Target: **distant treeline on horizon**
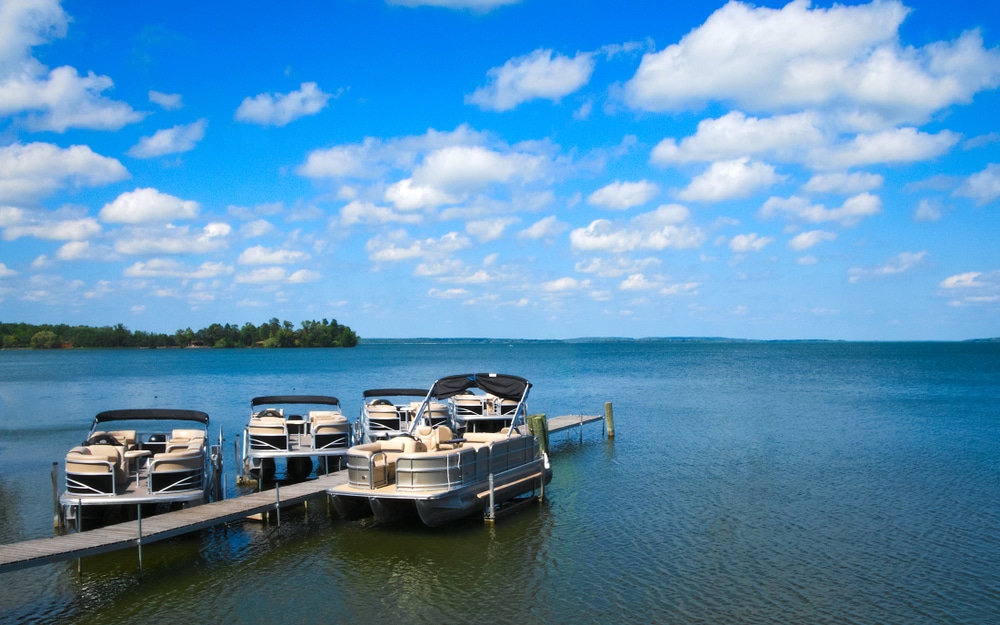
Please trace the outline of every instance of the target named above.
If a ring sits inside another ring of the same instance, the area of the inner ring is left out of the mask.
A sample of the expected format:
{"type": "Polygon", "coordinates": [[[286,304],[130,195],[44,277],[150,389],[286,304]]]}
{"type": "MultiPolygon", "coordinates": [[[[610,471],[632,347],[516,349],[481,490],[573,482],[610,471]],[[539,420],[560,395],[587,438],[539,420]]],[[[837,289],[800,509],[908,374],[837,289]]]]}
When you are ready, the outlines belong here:
{"type": "Polygon", "coordinates": [[[291,322],[274,318],[258,327],[248,321],[242,325],[216,323],[196,331],[187,328],[171,334],[131,331],[123,325],[96,327],[53,324],[0,323],[0,337],[4,349],[26,348],[37,349],[82,348],[169,348],[192,347],[234,348],[247,347],[355,347],[359,341],[358,335],[349,326],[338,324],[336,320],[303,321],[297,330],[291,322]]]}

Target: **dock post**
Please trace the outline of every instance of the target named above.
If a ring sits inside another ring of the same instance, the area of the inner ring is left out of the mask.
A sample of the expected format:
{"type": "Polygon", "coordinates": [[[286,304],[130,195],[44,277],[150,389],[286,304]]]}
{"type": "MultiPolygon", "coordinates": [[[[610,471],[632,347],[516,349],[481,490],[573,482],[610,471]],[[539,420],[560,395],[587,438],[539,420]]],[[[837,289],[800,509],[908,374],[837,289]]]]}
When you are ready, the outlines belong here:
{"type": "Polygon", "coordinates": [[[277,482],[275,483],[276,501],[275,507],[276,511],[276,522],[279,529],[281,524],[280,511],[280,484],[277,482]]]}
{"type": "Polygon", "coordinates": [[[53,519],[54,529],[58,530],[63,527],[63,520],[61,512],[61,508],[58,497],[58,462],[52,462],[51,478],[53,490],[54,518],[53,519]]]}
{"type": "Polygon", "coordinates": [[[495,520],[495,507],[494,474],[490,472],[489,477],[489,511],[487,519],[491,522],[495,520]]]}
{"type": "Polygon", "coordinates": [[[137,512],[137,521],[138,531],[137,546],[138,554],[139,576],[141,578],[143,573],[142,554],[142,523],[141,504],[136,504],[137,512]]]}
{"type": "Polygon", "coordinates": [[[610,438],[615,438],[615,433],[613,411],[612,402],[605,402],[605,424],[607,428],[607,436],[610,438]]]}

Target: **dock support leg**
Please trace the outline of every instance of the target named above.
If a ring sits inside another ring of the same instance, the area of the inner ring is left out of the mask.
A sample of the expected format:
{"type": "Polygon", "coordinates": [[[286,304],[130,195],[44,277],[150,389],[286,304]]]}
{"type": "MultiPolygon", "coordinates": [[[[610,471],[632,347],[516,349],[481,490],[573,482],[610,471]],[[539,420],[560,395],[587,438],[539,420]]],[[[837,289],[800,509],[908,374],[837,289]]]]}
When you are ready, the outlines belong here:
{"type": "Polygon", "coordinates": [[[280,485],[276,481],[275,485],[276,501],[275,505],[276,515],[276,519],[277,527],[281,528],[280,527],[281,523],[280,502],[280,485]]]}
{"type": "Polygon", "coordinates": [[[613,412],[612,403],[607,401],[605,404],[605,424],[607,428],[607,434],[608,438],[615,438],[615,433],[613,412]]]}
{"type": "Polygon", "coordinates": [[[137,504],[137,521],[138,531],[137,546],[138,554],[139,576],[141,580],[143,573],[142,548],[142,521],[141,504],[137,504]]]}
{"type": "Polygon", "coordinates": [[[496,516],[495,513],[495,502],[494,479],[494,473],[489,473],[489,510],[487,516],[487,520],[491,522],[495,521],[496,516]]]}
{"type": "Polygon", "coordinates": [[[59,530],[63,528],[64,522],[62,512],[58,497],[58,462],[52,462],[51,478],[53,490],[54,518],[53,519],[54,529],[59,530]]]}

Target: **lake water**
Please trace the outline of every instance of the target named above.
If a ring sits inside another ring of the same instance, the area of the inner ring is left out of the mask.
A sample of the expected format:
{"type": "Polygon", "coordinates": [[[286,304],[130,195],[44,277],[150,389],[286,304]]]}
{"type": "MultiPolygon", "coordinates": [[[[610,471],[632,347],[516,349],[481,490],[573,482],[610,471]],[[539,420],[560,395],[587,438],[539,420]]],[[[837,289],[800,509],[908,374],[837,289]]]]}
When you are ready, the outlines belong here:
{"type": "Polygon", "coordinates": [[[283,513],[281,528],[250,522],[144,547],[141,579],[134,550],[70,562],[0,575],[0,623],[359,623],[512,623],[831,624],[1000,623],[1000,343],[595,342],[484,344],[367,344],[343,350],[0,351],[0,544],[52,535],[51,465],[82,439],[97,411],[130,406],[204,409],[225,433],[230,492],[236,492],[233,445],[249,414],[251,396],[270,394],[336,395],[353,420],[366,387],[424,387],[445,374],[492,371],[521,375],[534,383],[528,410],[550,414],[600,414],[613,401],[617,437],[607,441],[598,425],[553,437],[553,477],[544,506],[532,506],[491,526],[473,519],[433,530],[341,521],[321,499],[307,508],[283,513]]]}

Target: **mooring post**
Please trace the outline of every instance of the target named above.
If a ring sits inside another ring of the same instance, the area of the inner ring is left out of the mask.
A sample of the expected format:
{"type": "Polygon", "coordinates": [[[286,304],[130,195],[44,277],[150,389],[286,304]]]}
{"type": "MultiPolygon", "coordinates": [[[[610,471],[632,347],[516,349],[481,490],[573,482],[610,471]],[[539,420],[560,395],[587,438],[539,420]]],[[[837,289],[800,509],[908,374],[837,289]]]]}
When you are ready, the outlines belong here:
{"type": "Polygon", "coordinates": [[[61,529],[63,525],[61,510],[58,497],[58,462],[53,462],[52,465],[51,477],[53,492],[54,516],[53,521],[55,530],[61,529]]]}
{"type": "Polygon", "coordinates": [[[610,438],[615,438],[615,433],[613,412],[612,403],[607,401],[605,404],[605,422],[607,429],[607,436],[610,438]]]}
{"type": "Polygon", "coordinates": [[[275,508],[276,510],[276,522],[279,529],[281,524],[280,513],[280,485],[277,481],[275,484],[276,500],[275,508]]]}
{"type": "Polygon", "coordinates": [[[495,520],[495,506],[494,483],[494,474],[490,472],[489,476],[489,511],[488,520],[492,521],[495,520]]]}
{"type": "Polygon", "coordinates": [[[137,541],[139,571],[139,577],[141,578],[143,573],[142,552],[142,523],[141,504],[136,504],[137,512],[138,540],[137,541]]]}

